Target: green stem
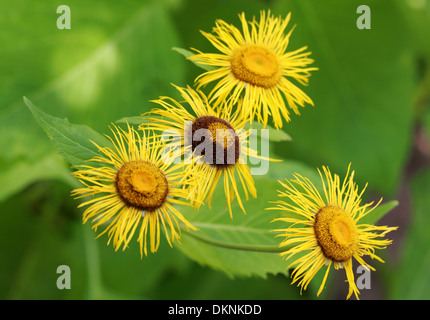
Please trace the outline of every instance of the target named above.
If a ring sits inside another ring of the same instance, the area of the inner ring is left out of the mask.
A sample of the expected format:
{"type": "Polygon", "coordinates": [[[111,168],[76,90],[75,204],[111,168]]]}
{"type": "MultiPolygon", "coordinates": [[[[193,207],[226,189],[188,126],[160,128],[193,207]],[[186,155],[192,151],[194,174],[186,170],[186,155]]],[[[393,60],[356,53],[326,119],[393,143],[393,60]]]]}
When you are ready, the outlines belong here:
{"type": "Polygon", "coordinates": [[[183,233],[191,237],[214,246],[235,250],[248,251],[258,252],[265,253],[280,253],[288,249],[284,247],[280,247],[276,245],[271,246],[269,245],[264,245],[242,244],[232,243],[213,239],[205,236],[198,232],[190,232],[185,229],[182,229],[183,233]]]}
{"type": "Polygon", "coordinates": [[[92,231],[88,226],[84,226],[84,241],[87,266],[88,278],[88,296],[90,300],[95,299],[100,299],[103,293],[102,290],[101,279],[99,258],[99,254],[96,242],[94,240],[94,235],[92,231]]]}

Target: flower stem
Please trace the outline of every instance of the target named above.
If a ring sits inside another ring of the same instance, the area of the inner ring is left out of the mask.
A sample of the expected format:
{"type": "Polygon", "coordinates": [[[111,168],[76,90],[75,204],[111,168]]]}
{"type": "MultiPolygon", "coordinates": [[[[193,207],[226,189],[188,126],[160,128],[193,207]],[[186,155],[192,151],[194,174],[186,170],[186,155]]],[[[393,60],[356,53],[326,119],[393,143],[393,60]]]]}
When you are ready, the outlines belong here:
{"type": "Polygon", "coordinates": [[[83,232],[86,258],[87,263],[86,263],[88,275],[88,295],[89,299],[99,299],[103,296],[103,291],[101,282],[100,265],[98,248],[96,243],[94,240],[94,236],[91,229],[86,225],[83,232]]]}
{"type": "Polygon", "coordinates": [[[245,251],[249,251],[265,253],[279,253],[288,250],[284,247],[280,247],[276,245],[266,245],[244,244],[232,243],[213,239],[209,237],[205,236],[198,232],[191,232],[183,229],[184,233],[193,238],[211,245],[228,249],[245,251]]]}

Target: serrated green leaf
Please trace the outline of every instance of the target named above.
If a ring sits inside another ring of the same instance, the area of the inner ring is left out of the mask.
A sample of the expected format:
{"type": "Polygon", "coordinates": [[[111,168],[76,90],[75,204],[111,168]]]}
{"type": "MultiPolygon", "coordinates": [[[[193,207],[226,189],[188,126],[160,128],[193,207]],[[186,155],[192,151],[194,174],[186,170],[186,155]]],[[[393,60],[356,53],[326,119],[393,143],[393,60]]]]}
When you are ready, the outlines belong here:
{"type": "MultiPolygon", "coordinates": [[[[9,31],[0,33],[0,43],[9,49],[0,53],[1,84],[0,89],[0,137],[0,163],[2,167],[0,181],[14,178],[14,192],[22,190],[37,179],[56,179],[50,170],[39,170],[37,175],[30,175],[35,179],[23,178],[18,174],[13,177],[9,170],[18,173],[17,163],[26,163],[30,171],[33,164],[35,171],[41,167],[47,155],[55,154],[49,141],[21,99],[24,94],[36,105],[42,107],[43,111],[61,118],[66,117],[73,123],[84,124],[99,132],[105,133],[109,124],[122,117],[140,114],[150,110],[146,102],[161,95],[170,95],[177,92],[170,83],[183,84],[186,61],[169,49],[180,41],[169,15],[169,4],[165,1],[152,1],[130,0],[126,6],[107,1],[88,20],[88,1],[78,0],[73,3],[73,29],[60,31],[56,27],[55,22],[58,17],[52,3],[37,5],[37,13],[28,17],[22,9],[23,4],[7,5],[10,16],[0,20],[1,29],[9,31]],[[20,34],[24,27],[28,31],[25,35],[20,34]]],[[[35,4],[28,1],[24,6],[32,12],[35,4]]]]}
{"type": "MultiPolygon", "coordinates": [[[[193,225],[200,230],[194,233],[198,236],[224,243],[243,245],[264,246],[274,248],[280,243],[273,230],[279,227],[278,223],[272,223],[273,219],[279,216],[279,211],[266,210],[270,205],[269,201],[277,200],[277,190],[280,186],[277,180],[282,177],[289,178],[288,173],[295,172],[302,172],[300,167],[295,168],[295,162],[276,163],[276,169],[274,175],[254,176],[258,194],[256,199],[251,198],[243,203],[247,211],[245,216],[235,200],[232,205],[233,219],[230,218],[226,205],[224,191],[220,183],[217,188],[213,197],[211,210],[206,206],[197,211],[187,208],[181,208],[181,211],[193,225]]],[[[224,248],[220,246],[215,246],[184,233],[182,244],[178,248],[191,258],[202,264],[224,272],[230,276],[257,276],[265,278],[269,274],[276,274],[280,273],[288,276],[287,265],[276,252],[258,252],[224,248]]]]}
{"type": "Polygon", "coordinates": [[[54,146],[60,154],[64,156],[65,160],[74,166],[88,164],[88,161],[94,157],[99,155],[97,146],[94,143],[102,147],[111,146],[111,142],[105,137],[98,133],[94,130],[87,126],[78,124],[72,124],[66,119],[62,119],[49,115],[38,108],[28,99],[24,96],[24,101],[41,127],[46,133],[54,146]]]}

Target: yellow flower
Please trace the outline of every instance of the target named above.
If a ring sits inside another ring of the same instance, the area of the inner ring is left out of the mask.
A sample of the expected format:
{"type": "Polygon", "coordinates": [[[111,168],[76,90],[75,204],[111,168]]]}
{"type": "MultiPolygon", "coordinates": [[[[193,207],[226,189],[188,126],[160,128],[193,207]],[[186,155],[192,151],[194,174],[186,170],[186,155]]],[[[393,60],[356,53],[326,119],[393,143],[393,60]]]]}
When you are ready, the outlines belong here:
{"type": "Polygon", "coordinates": [[[297,285],[306,290],[309,283],[321,268],[328,266],[317,296],[323,289],[332,264],[336,270],[340,268],[345,269],[349,290],[347,299],[353,292],[358,299],[359,291],[355,283],[352,265],[352,258],[354,258],[368,270],[376,270],[365,262],[362,257],[367,255],[382,262],[384,261],[375,254],[375,249],[383,249],[393,241],[382,238],[389,232],[397,229],[397,227],[378,226],[367,224],[360,224],[360,220],[378,206],[382,199],[372,208],[373,202],[361,206],[361,198],[366,187],[359,194],[357,184],[353,181],[354,171],[349,175],[350,167],[341,186],[338,174],[333,177],[328,168],[324,167],[325,180],[319,169],[324,191],[323,197],[309,179],[303,177],[298,174],[294,175],[295,179],[280,184],[285,188],[278,196],[288,198],[289,203],[281,200],[273,202],[278,205],[272,209],[286,211],[286,216],[273,220],[288,223],[287,228],[274,231],[283,232],[277,236],[286,237],[279,246],[287,248],[281,255],[287,260],[292,259],[291,266],[296,266],[291,276],[294,282],[299,281],[297,285]]]}
{"type": "Polygon", "coordinates": [[[290,121],[289,112],[285,104],[284,97],[290,107],[296,114],[300,114],[298,106],[304,107],[306,103],[313,105],[313,101],[293,82],[307,85],[310,72],[318,69],[306,67],[314,61],[308,57],[311,53],[306,51],[308,47],[303,47],[294,51],[287,51],[288,46],[293,29],[285,33],[291,14],[283,19],[261,11],[259,22],[254,18],[252,22],[247,22],[244,13],[239,15],[242,26],[242,32],[234,26],[218,19],[212,33],[201,32],[221,53],[205,53],[195,50],[199,53],[188,58],[195,62],[215,68],[200,75],[196,80],[198,88],[214,81],[218,81],[208,97],[217,104],[227,99],[228,95],[236,102],[241,96],[243,100],[242,114],[250,121],[256,119],[265,125],[269,122],[267,117],[272,116],[275,127],[280,128],[283,124],[282,116],[286,121],[290,121]]]}
{"type": "Polygon", "coordinates": [[[91,221],[95,230],[100,226],[107,225],[101,235],[107,233],[109,237],[108,244],[112,241],[116,251],[121,247],[125,250],[140,224],[138,240],[140,247],[141,256],[147,255],[147,240],[149,232],[150,249],[152,253],[157,251],[160,241],[160,230],[162,225],[169,245],[180,238],[180,231],[178,222],[182,222],[186,228],[196,230],[173,205],[176,204],[191,205],[186,201],[180,199],[189,196],[183,187],[190,183],[189,174],[183,170],[190,170],[182,164],[169,166],[163,162],[161,158],[162,144],[158,136],[147,137],[144,131],[142,138],[138,132],[129,126],[127,131],[113,125],[113,138],[109,137],[114,148],[97,146],[102,155],[89,160],[95,164],[100,163],[100,165],[85,165],[72,174],[86,186],[72,191],[72,195],[77,198],[88,197],[94,197],[82,203],[79,207],[88,206],[83,215],[83,222],[91,221]]]}
{"type": "Polygon", "coordinates": [[[178,156],[184,155],[184,162],[196,168],[196,177],[200,177],[201,182],[189,188],[191,198],[210,203],[218,182],[222,179],[227,203],[231,217],[232,215],[231,203],[235,197],[244,214],[246,212],[239,192],[237,178],[239,178],[246,200],[249,194],[256,198],[256,191],[250,168],[246,163],[246,156],[258,157],[256,151],[248,147],[246,142],[249,132],[244,130],[245,122],[237,112],[233,114],[231,104],[224,104],[219,108],[215,109],[211,107],[206,97],[202,92],[193,90],[189,87],[185,88],[176,87],[191,110],[172,98],[168,97],[162,97],[154,102],[162,106],[164,108],[156,108],[144,115],[146,119],[143,126],[152,130],[167,132],[175,130],[176,136],[170,146],[173,150],[179,150],[178,156]]]}

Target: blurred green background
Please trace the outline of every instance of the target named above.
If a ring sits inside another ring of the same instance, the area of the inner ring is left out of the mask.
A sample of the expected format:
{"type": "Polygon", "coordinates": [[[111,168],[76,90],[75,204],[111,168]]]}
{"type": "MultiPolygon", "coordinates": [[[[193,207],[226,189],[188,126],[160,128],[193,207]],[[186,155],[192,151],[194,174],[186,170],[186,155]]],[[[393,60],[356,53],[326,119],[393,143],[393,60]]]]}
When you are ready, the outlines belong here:
{"type": "MultiPolygon", "coordinates": [[[[246,0],[83,1],[57,1],[3,0],[0,6],[0,299],[314,299],[316,294],[310,290],[301,295],[284,274],[268,274],[266,278],[242,275],[235,277],[190,259],[179,250],[163,243],[157,253],[141,260],[136,244],[124,252],[115,252],[104,237],[97,240],[90,226],[81,224],[82,210],[76,209],[77,203],[70,196],[72,185],[70,167],[56,151],[23,102],[25,95],[44,111],[60,118],[66,117],[73,123],[85,124],[104,134],[110,123],[124,117],[135,116],[155,106],[148,101],[162,95],[177,96],[171,83],[183,86],[190,84],[203,71],[170,48],[177,47],[215,52],[198,30],[210,31],[217,18],[238,25],[238,13],[244,11],[249,19],[265,8],[283,16],[292,11],[292,25],[297,24],[290,42],[291,50],[307,45],[319,70],[314,72],[305,91],[315,101],[315,107],[307,107],[282,128],[294,138],[292,142],[274,143],[270,152],[313,168],[328,165],[333,171],[342,173],[351,161],[360,187],[369,182],[367,199],[399,200],[400,205],[377,223],[399,226],[399,230],[389,235],[395,242],[381,254],[386,263],[373,263],[378,271],[372,274],[372,290],[362,290],[360,299],[430,299],[430,293],[430,195],[430,0],[374,0],[370,1],[312,0],[268,1],[246,0]],[[72,290],[58,290],[56,268],[64,264],[71,267],[72,290]],[[371,30],[360,30],[356,27],[357,7],[366,3],[371,9],[371,30]],[[67,4],[71,10],[71,30],[57,30],[57,6],[67,4]]],[[[345,299],[347,290],[344,272],[331,272],[331,283],[324,292],[325,299],[345,299]]],[[[256,201],[276,200],[274,192],[256,201]]]]}

